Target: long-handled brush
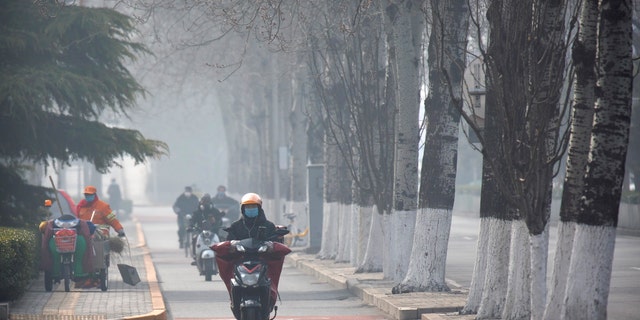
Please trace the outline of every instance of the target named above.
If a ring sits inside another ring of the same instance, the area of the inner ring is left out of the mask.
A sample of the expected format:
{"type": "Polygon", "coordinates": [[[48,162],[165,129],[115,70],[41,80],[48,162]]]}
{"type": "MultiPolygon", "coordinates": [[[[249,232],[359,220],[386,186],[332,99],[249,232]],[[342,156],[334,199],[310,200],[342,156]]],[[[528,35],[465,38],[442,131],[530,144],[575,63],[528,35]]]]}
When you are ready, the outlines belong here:
{"type": "Polygon", "coordinates": [[[125,246],[125,242],[119,237],[110,237],[108,241],[109,241],[109,245],[110,251],[120,254],[123,252],[125,246]]]}

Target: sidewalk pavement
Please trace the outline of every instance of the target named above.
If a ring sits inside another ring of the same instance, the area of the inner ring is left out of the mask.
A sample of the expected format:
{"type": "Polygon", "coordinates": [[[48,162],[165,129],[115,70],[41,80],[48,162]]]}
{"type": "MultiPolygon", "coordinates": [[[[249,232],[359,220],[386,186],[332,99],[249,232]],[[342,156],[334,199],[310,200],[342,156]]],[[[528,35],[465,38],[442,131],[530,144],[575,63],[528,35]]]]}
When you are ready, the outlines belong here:
{"type": "Polygon", "coordinates": [[[287,256],[286,262],[309,274],[338,288],[346,289],[363,300],[367,304],[374,306],[395,320],[468,320],[475,319],[475,315],[459,315],[458,313],[466,303],[468,291],[451,282],[447,283],[452,290],[448,292],[425,292],[394,294],[390,293],[394,282],[383,279],[383,273],[355,273],[356,268],[347,263],[339,263],[332,260],[322,260],[315,258],[315,255],[307,254],[300,251],[295,251],[287,256]]]}
{"type": "Polygon", "coordinates": [[[103,293],[99,288],[89,289],[76,289],[72,287],[70,292],[65,292],[63,283],[55,284],[51,292],[46,292],[44,286],[43,273],[40,271],[40,277],[32,282],[26,293],[18,300],[9,303],[9,320],[51,320],[56,319],[75,320],[140,319],[167,320],[166,311],[153,263],[140,224],[135,220],[120,221],[124,227],[129,244],[131,257],[125,245],[125,250],[120,254],[111,253],[110,260],[108,290],[103,293]],[[119,263],[135,266],[142,281],[134,286],[124,283],[117,267],[119,263]]]}

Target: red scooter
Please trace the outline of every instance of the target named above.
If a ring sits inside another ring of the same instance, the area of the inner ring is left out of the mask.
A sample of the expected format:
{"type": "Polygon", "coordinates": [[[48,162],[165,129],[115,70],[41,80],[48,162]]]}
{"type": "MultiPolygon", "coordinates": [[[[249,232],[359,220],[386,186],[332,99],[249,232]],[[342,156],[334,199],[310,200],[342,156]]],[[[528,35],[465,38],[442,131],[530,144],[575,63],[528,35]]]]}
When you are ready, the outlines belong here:
{"type": "Polygon", "coordinates": [[[241,320],[269,320],[270,313],[274,310],[274,320],[277,314],[277,306],[275,306],[278,296],[278,284],[284,261],[285,256],[291,252],[290,248],[279,242],[289,231],[285,229],[277,229],[275,238],[261,241],[261,237],[221,242],[210,247],[215,251],[215,255],[220,277],[227,287],[231,300],[231,308],[235,318],[241,320]]]}

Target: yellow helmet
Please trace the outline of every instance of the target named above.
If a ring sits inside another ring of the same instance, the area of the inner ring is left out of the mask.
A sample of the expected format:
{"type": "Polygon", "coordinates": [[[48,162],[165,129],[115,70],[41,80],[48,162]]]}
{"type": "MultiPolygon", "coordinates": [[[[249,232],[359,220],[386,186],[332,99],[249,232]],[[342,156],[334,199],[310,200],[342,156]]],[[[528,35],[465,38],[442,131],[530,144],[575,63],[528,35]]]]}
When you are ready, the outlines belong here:
{"type": "Polygon", "coordinates": [[[241,205],[254,204],[258,204],[256,205],[262,206],[262,200],[260,196],[258,194],[254,193],[247,193],[241,197],[241,205]]]}

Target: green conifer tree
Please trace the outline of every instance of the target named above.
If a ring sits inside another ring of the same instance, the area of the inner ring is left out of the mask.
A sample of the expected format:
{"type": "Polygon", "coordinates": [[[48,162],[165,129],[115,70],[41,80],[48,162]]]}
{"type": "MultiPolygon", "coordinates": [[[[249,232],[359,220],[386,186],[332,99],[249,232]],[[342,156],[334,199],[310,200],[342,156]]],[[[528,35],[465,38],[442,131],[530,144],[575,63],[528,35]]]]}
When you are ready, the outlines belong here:
{"type": "Polygon", "coordinates": [[[168,146],[160,141],[146,139],[139,131],[110,127],[98,121],[104,112],[126,117],[135,105],[136,99],[146,92],[126,68],[127,61],[149,52],[143,45],[132,40],[136,30],[130,17],[108,8],[91,8],[63,4],[57,1],[2,0],[0,4],[0,218],[0,225],[15,226],[31,225],[41,219],[35,213],[45,197],[46,189],[29,185],[21,178],[20,170],[25,164],[58,162],[67,165],[73,160],[85,160],[94,164],[97,170],[104,172],[116,164],[120,157],[127,155],[139,163],[150,157],[158,157],[168,152],[168,146]]]}

